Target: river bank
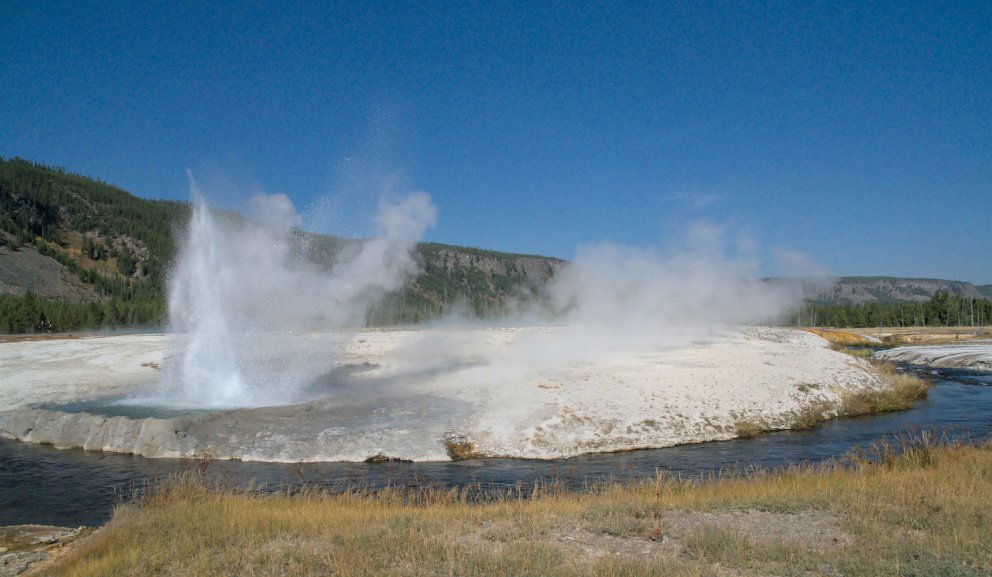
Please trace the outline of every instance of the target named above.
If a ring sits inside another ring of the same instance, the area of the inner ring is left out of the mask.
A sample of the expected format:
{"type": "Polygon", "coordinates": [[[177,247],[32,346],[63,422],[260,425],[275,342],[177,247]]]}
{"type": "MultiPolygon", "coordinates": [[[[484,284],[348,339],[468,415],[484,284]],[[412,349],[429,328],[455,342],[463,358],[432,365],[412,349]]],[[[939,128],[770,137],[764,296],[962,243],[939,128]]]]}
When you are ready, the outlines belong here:
{"type": "Polygon", "coordinates": [[[118,510],[109,525],[43,570],[50,575],[164,574],[315,575],[464,575],[529,574],[546,576],[691,574],[696,575],[806,574],[829,575],[983,575],[992,571],[992,553],[987,546],[992,517],[983,513],[992,497],[992,446],[937,447],[931,437],[919,436],[898,448],[883,444],[840,465],[808,467],[699,482],[659,476],[647,482],[582,492],[562,491],[552,483],[529,487],[488,502],[470,502],[467,489],[402,491],[332,495],[316,490],[294,494],[262,494],[222,487],[191,473],[118,510]]]}

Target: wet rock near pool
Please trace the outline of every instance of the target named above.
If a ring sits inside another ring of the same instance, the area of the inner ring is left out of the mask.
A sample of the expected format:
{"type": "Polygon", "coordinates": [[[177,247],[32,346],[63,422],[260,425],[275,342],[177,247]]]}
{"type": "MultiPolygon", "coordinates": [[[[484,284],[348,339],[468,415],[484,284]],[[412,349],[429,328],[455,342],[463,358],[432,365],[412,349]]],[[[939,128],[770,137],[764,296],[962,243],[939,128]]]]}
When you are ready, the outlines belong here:
{"type": "Polygon", "coordinates": [[[28,408],[14,411],[0,421],[0,436],[31,442],[48,444],[60,448],[81,448],[87,450],[127,453],[149,457],[172,458],[191,456],[196,449],[186,435],[191,423],[186,419],[132,419],[121,416],[112,417],[82,412],[72,413],[54,410],[28,408]]]}
{"type": "Polygon", "coordinates": [[[60,553],[63,548],[88,532],[87,527],[69,528],[41,525],[17,525],[0,527],[0,577],[13,577],[24,573],[60,553]]]}

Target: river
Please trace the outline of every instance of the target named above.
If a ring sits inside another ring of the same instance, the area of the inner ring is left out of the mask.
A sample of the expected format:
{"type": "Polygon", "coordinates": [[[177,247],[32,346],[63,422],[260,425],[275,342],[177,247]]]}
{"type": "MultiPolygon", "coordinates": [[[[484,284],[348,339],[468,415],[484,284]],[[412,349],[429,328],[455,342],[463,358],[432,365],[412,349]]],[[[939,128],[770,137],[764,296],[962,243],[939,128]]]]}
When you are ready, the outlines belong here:
{"type": "MultiPolygon", "coordinates": [[[[841,457],[852,448],[866,448],[877,440],[929,429],[952,438],[978,441],[992,438],[992,373],[960,370],[909,368],[930,375],[934,384],[929,396],[907,411],[874,416],[834,420],[812,430],[775,432],[753,438],[620,453],[589,455],[553,461],[502,459],[436,463],[309,463],[302,465],[221,461],[210,463],[207,469],[240,486],[252,482],[271,488],[298,486],[302,480],[327,487],[440,484],[453,486],[476,483],[483,488],[501,488],[555,478],[572,487],[603,481],[625,481],[654,476],[659,472],[693,478],[722,471],[780,467],[841,457]]],[[[190,461],[146,458],[73,449],[63,450],[0,439],[0,525],[35,523],[65,526],[98,525],[108,521],[114,506],[148,484],[183,471],[190,461]]]]}

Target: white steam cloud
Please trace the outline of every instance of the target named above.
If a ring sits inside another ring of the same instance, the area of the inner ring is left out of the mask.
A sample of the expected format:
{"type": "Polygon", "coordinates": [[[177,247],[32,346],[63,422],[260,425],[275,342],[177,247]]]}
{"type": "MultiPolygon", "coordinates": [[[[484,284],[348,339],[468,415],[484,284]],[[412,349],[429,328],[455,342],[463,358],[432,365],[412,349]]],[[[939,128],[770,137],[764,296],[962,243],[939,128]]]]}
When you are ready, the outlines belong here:
{"type": "MultiPolygon", "coordinates": [[[[252,219],[211,211],[193,182],[194,213],[170,280],[169,312],[177,343],[164,367],[162,403],[188,407],[221,407],[279,405],[312,398],[311,385],[339,369],[340,351],[358,328],[387,292],[400,288],[419,268],[413,250],[425,231],[436,223],[437,211],[427,193],[415,192],[380,201],[375,219],[376,235],[361,241],[331,241],[299,233],[302,220],[285,194],[257,195],[250,200],[252,219]]],[[[679,247],[663,251],[605,243],[586,247],[548,283],[544,298],[531,298],[500,324],[556,325],[546,330],[527,331],[485,358],[459,340],[458,331],[425,331],[383,359],[394,365],[397,388],[404,373],[431,374],[464,366],[487,372],[487,378],[516,379],[527,367],[609,362],[611,358],[685,344],[727,327],[778,322],[802,302],[800,282],[768,282],[758,277],[754,241],[748,237],[728,238],[727,228],[702,221],[691,227],[679,247]]],[[[808,265],[797,252],[779,257],[794,264],[808,265]]]]}
{"type": "Polygon", "coordinates": [[[250,406],[285,403],[297,397],[302,388],[335,366],[334,351],[320,350],[318,341],[301,336],[307,329],[361,326],[369,309],[386,293],[401,287],[405,279],[417,271],[413,250],[424,231],[436,222],[436,210],[427,194],[417,191],[397,200],[380,202],[376,216],[377,236],[326,251],[326,263],[306,257],[320,248],[310,244],[317,242],[295,230],[302,221],[286,194],[256,195],[250,200],[252,219],[211,211],[191,177],[193,212],[186,237],[169,280],[169,313],[176,344],[163,369],[163,402],[177,406],[200,407],[250,406]]]}
{"type": "Polygon", "coordinates": [[[595,338],[603,349],[664,344],[694,329],[777,322],[797,301],[798,295],[795,285],[770,285],[755,275],[753,262],[732,260],[710,247],[666,256],[650,249],[604,244],[581,249],[573,263],[554,279],[549,289],[554,307],[566,311],[563,322],[573,332],[595,338]]]}
{"type": "Polygon", "coordinates": [[[802,287],[799,279],[770,282],[758,276],[758,261],[751,256],[756,244],[749,237],[729,238],[725,227],[701,221],[690,227],[680,247],[665,251],[605,243],[580,248],[575,259],[560,270],[547,287],[547,298],[539,305],[523,305],[512,318],[501,321],[506,325],[554,325],[550,329],[527,332],[489,358],[461,356],[457,334],[425,334],[396,353],[396,362],[421,371],[424,364],[433,362],[448,366],[470,365],[511,378],[524,367],[609,363],[612,358],[685,345],[717,332],[739,326],[782,322],[802,301],[802,287]]]}

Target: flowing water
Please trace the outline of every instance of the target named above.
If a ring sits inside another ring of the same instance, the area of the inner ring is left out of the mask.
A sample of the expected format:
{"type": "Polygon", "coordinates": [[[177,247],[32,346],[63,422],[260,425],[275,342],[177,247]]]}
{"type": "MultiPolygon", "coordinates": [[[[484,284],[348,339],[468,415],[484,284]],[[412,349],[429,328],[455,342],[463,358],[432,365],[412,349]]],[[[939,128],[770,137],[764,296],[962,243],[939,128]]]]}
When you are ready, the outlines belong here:
{"type": "MultiPolygon", "coordinates": [[[[624,481],[656,475],[658,471],[689,477],[730,470],[779,467],[840,457],[853,448],[866,447],[878,439],[930,429],[954,438],[983,441],[992,437],[992,374],[958,370],[915,369],[932,374],[934,386],[928,397],[909,411],[869,417],[836,420],[809,431],[771,433],[755,438],[621,453],[590,455],[563,460],[539,461],[505,459],[436,463],[322,463],[298,465],[225,461],[210,463],[209,469],[240,485],[252,482],[274,489],[300,485],[301,480],[328,487],[439,484],[453,486],[478,483],[482,488],[501,488],[555,478],[572,487],[608,480],[624,481]]],[[[69,450],[0,440],[0,525],[32,523],[68,526],[95,525],[108,521],[114,505],[153,481],[183,471],[191,462],[69,450]]]]}

